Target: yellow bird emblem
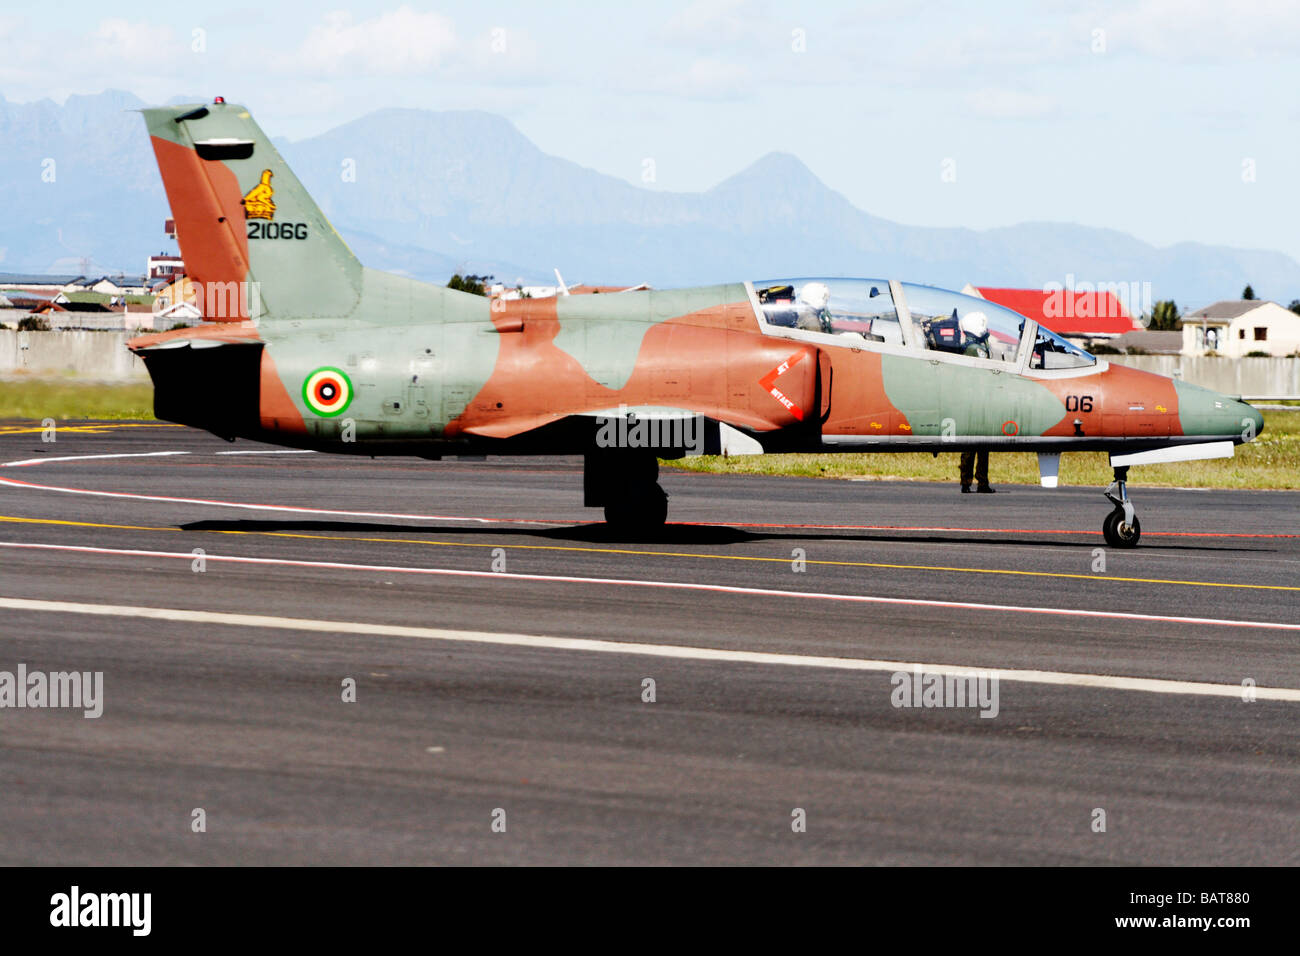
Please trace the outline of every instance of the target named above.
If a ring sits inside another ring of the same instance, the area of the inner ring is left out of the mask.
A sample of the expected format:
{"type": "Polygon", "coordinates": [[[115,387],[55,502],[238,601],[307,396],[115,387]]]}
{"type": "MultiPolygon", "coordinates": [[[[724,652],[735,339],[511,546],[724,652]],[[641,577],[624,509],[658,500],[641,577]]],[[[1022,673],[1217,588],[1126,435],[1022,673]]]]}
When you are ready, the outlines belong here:
{"type": "Polygon", "coordinates": [[[273,172],[267,169],[262,172],[260,180],[244,197],[242,201],[245,209],[246,219],[260,219],[273,220],[276,208],[273,198],[274,192],[271,182],[273,172]]]}

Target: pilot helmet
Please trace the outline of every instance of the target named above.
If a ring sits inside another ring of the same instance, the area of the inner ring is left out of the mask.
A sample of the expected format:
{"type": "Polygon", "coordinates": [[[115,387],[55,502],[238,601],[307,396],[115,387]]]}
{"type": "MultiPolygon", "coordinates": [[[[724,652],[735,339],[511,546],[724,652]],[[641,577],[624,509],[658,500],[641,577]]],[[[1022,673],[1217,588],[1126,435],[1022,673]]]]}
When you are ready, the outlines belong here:
{"type": "Polygon", "coordinates": [[[982,338],[988,335],[988,325],[987,316],[981,311],[972,311],[960,319],[960,327],[964,334],[972,338],[982,338]]]}
{"type": "Polygon", "coordinates": [[[803,286],[799,294],[799,301],[816,310],[824,309],[829,301],[830,293],[829,287],[825,283],[819,282],[809,282],[803,286]]]}

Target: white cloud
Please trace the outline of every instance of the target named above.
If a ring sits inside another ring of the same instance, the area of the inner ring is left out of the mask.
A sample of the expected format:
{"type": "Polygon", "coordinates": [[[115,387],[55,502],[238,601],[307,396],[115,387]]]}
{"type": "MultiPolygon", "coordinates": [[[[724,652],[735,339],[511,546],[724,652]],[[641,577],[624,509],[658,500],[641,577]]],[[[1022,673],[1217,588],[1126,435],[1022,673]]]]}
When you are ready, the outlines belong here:
{"type": "Polygon", "coordinates": [[[459,45],[452,21],[440,14],[417,12],[406,5],[372,18],[355,22],[350,12],[340,11],[325,14],[324,22],[312,28],[298,51],[298,66],[310,72],[334,74],[407,75],[425,73],[438,67],[459,45]]]}
{"type": "Polygon", "coordinates": [[[1099,7],[1080,19],[1106,31],[1108,48],[1115,52],[1135,51],[1170,61],[1206,60],[1235,60],[1268,55],[1294,55],[1300,44],[1300,11],[1293,0],[1235,0],[1231,5],[1215,0],[1141,0],[1122,9],[1111,9],[1110,5],[1099,7]]]}
{"type": "Polygon", "coordinates": [[[10,48],[0,58],[0,80],[5,96],[18,102],[48,97],[61,99],[72,93],[98,92],[108,88],[129,89],[148,98],[175,94],[175,78],[193,58],[189,36],[182,38],[172,27],[145,21],[133,22],[120,17],[104,18],[89,32],[68,34],[60,40],[58,71],[50,71],[48,50],[40,44],[29,43],[18,22],[0,17],[0,41],[10,48]]]}
{"type": "Polygon", "coordinates": [[[966,104],[976,116],[991,119],[1027,119],[1040,118],[1052,114],[1056,109],[1056,101],[1050,96],[1015,90],[996,88],[984,88],[966,95],[966,104]]]}
{"type": "Polygon", "coordinates": [[[754,83],[750,70],[742,64],[711,58],[700,58],[695,60],[683,71],[667,75],[651,84],[648,91],[682,96],[694,99],[715,100],[736,99],[753,93],[754,83]]]}
{"type": "Polygon", "coordinates": [[[134,23],[122,18],[110,18],[100,22],[94,33],[87,38],[84,52],[89,54],[99,68],[107,68],[110,63],[143,60],[156,68],[176,60],[182,50],[189,51],[188,42],[184,47],[176,33],[170,26],[143,21],[134,23]]]}
{"type": "Polygon", "coordinates": [[[721,47],[756,44],[769,30],[767,4],[761,0],[699,0],[668,19],[660,35],[668,41],[699,49],[717,49],[721,47]]]}
{"type": "Polygon", "coordinates": [[[0,41],[6,42],[18,39],[18,30],[22,27],[24,22],[23,18],[14,15],[0,14],[0,41]]]}

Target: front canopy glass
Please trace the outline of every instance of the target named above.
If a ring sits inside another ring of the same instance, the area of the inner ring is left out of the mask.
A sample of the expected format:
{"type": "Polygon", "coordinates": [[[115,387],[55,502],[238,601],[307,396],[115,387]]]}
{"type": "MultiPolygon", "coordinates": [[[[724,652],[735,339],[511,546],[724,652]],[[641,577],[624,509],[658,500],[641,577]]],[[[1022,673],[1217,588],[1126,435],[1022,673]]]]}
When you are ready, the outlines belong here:
{"type": "Polygon", "coordinates": [[[1056,369],[1071,369],[1096,365],[1095,357],[1072,344],[1067,340],[1053,332],[1040,326],[1038,330],[1030,361],[1030,368],[1047,370],[1056,369]]]}
{"type": "Polygon", "coordinates": [[[1011,363],[1015,363],[1025,318],[1016,312],[975,297],[933,287],[904,283],[903,287],[907,305],[923,346],[927,349],[1011,363]]]}

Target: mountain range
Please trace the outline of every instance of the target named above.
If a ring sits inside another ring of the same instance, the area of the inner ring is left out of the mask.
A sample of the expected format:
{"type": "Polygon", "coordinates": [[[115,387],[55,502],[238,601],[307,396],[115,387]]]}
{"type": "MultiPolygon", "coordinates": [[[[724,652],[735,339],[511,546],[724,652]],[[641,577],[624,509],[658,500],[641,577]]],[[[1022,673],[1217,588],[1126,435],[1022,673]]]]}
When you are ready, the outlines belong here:
{"type": "MultiPolygon", "coordinates": [[[[703,193],[648,190],[541,151],[506,119],[486,112],[385,109],[300,141],[275,140],[286,159],[362,261],[371,266],[443,283],[453,271],[491,273],[508,282],[546,281],[556,265],[570,282],[647,282],[657,287],[802,275],[855,275],[893,277],[958,288],[966,285],[1038,288],[1071,275],[1086,281],[1151,282],[1153,296],[1195,305],[1236,296],[1248,281],[1261,296],[1286,301],[1300,296],[1300,264],[1282,253],[1185,243],[1159,248],[1115,230],[1044,221],[987,230],[907,226],[869,214],[820,181],[796,156],[775,151],[703,193]]],[[[128,92],[112,92],[25,104],[0,102],[0,272],[141,272],[147,255],[170,247],[161,230],[168,206],[141,120],[131,111],[145,104],[128,92]]]]}

